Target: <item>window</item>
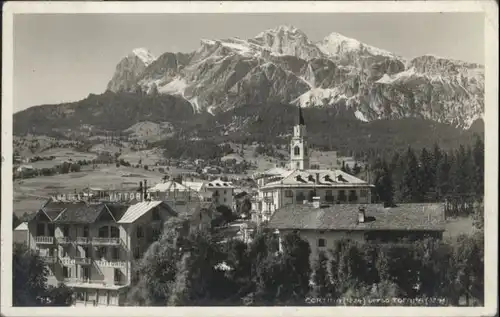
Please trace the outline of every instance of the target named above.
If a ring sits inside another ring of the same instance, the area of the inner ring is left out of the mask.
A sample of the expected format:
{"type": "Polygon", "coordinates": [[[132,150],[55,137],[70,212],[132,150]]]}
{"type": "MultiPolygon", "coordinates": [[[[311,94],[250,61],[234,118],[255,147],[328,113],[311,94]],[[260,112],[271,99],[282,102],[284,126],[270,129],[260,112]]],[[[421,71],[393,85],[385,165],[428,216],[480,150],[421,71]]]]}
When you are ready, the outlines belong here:
{"type": "Polygon", "coordinates": [[[138,226],[136,230],[136,234],[137,238],[143,238],[144,236],[143,228],[140,226],[138,226]]]}
{"type": "Polygon", "coordinates": [[[295,156],[299,156],[300,154],[300,148],[299,146],[295,146],[294,149],[294,154],[295,156]]]}
{"type": "Polygon", "coordinates": [[[355,202],[357,201],[357,197],[356,190],[350,190],[349,195],[349,201],[351,202],[355,202]]]}
{"type": "Polygon", "coordinates": [[[64,225],[62,228],[63,236],[65,237],[69,237],[69,227],[68,225],[64,225]]]}
{"type": "Polygon", "coordinates": [[[325,247],[326,245],[326,240],[322,238],[321,238],[319,239],[318,240],[318,247],[325,247]]]}
{"type": "Polygon", "coordinates": [[[119,283],[121,280],[121,273],[120,269],[116,268],[114,270],[114,279],[115,283],[119,283]]]}
{"type": "Polygon", "coordinates": [[[226,202],[226,198],[224,198],[224,202],[226,202]]]}
{"type": "Polygon", "coordinates": [[[55,228],[54,224],[50,224],[52,223],[48,224],[48,235],[53,237],[55,234],[54,235],[55,229],[55,228]]]}
{"type": "Polygon", "coordinates": [[[227,194],[227,190],[224,190],[224,194],[227,194]]]}
{"type": "Polygon", "coordinates": [[[111,226],[110,229],[110,236],[114,238],[119,238],[120,235],[119,230],[117,227],[111,226]]]}
{"type": "Polygon", "coordinates": [[[69,257],[69,254],[68,249],[63,246],[61,246],[61,257],[65,258],[69,257]]]}
{"type": "Polygon", "coordinates": [[[301,192],[297,192],[296,197],[296,201],[298,204],[302,204],[305,199],[305,195],[301,192]]]}
{"type": "Polygon", "coordinates": [[[90,258],[91,256],[90,252],[90,248],[86,246],[82,248],[82,252],[81,256],[85,258],[90,258]]]}
{"type": "Polygon", "coordinates": [[[287,198],[293,197],[293,191],[291,190],[285,190],[285,197],[289,197],[287,198]]]}
{"type": "Polygon", "coordinates": [[[362,189],[360,192],[360,197],[367,197],[368,195],[368,191],[366,189],[362,189]]]}
{"type": "Polygon", "coordinates": [[[328,202],[333,202],[334,200],[333,191],[331,190],[326,190],[325,196],[325,200],[328,202]]]}
{"type": "Polygon", "coordinates": [[[98,259],[102,259],[106,257],[106,247],[99,247],[97,250],[97,257],[98,259]]]}
{"type": "Polygon", "coordinates": [[[104,226],[100,228],[99,227],[98,236],[102,238],[108,237],[108,227],[106,226],[104,226]]]}
{"type": "Polygon", "coordinates": [[[91,279],[90,278],[90,268],[88,267],[83,267],[82,270],[82,279],[87,280],[91,279]]]}
{"type": "Polygon", "coordinates": [[[312,191],[309,191],[308,201],[311,202],[312,202],[314,197],[316,196],[316,192],[314,190],[310,190],[312,191]]]}
{"type": "Polygon", "coordinates": [[[83,291],[79,292],[76,292],[76,300],[79,301],[85,301],[85,292],[83,291]]]}
{"type": "Polygon", "coordinates": [[[112,259],[115,260],[119,260],[119,249],[117,247],[113,247],[112,250],[112,259]]]}
{"type": "Polygon", "coordinates": [[[45,223],[38,223],[37,226],[37,236],[45,236],[45,223]]]}
{"type": "Polygon", "coordinates": [[[83,229],[83,237],[87,237],[88,239],[89,235],[89,226],[84,226],[83,229]]]}
{"type": "Polygon", "coordinates": [[[140,249],[139,247],[135,247],[134,250],[134,258],[137,259],[140,257],[140,249]]]}
{"type": "Polygon", "coordinates": [[[345,194],[345,190],[339,190],[339,195],[338,200],[342,202],[345,202],[346,198],[345,194]]]}
{"type": "Polygon", "coordinates": [[[63,266],[63,277],[66,278],[70,278],[71,276],[71,269],[65,266],[63,266]]]}

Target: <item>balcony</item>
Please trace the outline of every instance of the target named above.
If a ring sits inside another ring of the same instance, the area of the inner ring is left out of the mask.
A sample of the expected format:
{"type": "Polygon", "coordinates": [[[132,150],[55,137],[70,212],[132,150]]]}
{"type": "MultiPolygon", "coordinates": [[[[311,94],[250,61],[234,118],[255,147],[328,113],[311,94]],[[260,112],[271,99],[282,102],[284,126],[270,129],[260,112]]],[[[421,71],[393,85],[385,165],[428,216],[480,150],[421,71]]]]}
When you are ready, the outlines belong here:
{"type": "Polygon", "coordinates": [[[120,245],[120,238],[92,238],[92,243],[93,245],[112,246],[116,246],[120,245]]]}
{"type": "Polygon", "coordinates": [[[90,259],[92,258],[84,257],[75,257],[74,260],[75,264],[82,265],[90,265],[92,260],[90,259]]]}
{"type": "Polygon", "coordinates": [[[59,258],[60,262],[63,266],[71,266],[75,264],[75,260],[69,257],[63,257],[59,258]]]}
{"type": "Polygon", "coordinates": [[[50,245],[54,244],[54,237],[50,236],[37,236],[33,239],[35,239],[36,244],[41,244],[50,245]]]}
{"type": "Polygon", "coordinates": [[[124,282],[110,282],[103,280],[96,280],[81,278],[66,278],[63,280],[67,287],[73,287],[95,288],[104,289],[115,289],[115,290],[120,288],[123,286],[128,285],[124,282]]]}
{"type": "Polygon", "coordinates": [[[86,237],[77,237],[75,241],[76,244],[81,245],[86,245],[91,243],[91,242],[90,238],[86,237]]]}
{"type": "Polygon", "coordinates": [[[58,256],[41,256],[42,261],[46,264],[54,264],[56,263],[58,258],[56,257],[58,256]]]}
{"type": "Polygon", "coordinates": [[[58,244],[62,244],[62,245],[71,243],[71,241],[69,237],[61,236],[60,237],[56,237],[56,240],[58,244]]]}
{"type": "Polygon", "coordinates": [[[126,267],[127,262],[123,261],[115,260],[109,260],[111,261],[105,260],[98,260],[94,262],[100,267],[104,267],[121,268],[126,267]]]}

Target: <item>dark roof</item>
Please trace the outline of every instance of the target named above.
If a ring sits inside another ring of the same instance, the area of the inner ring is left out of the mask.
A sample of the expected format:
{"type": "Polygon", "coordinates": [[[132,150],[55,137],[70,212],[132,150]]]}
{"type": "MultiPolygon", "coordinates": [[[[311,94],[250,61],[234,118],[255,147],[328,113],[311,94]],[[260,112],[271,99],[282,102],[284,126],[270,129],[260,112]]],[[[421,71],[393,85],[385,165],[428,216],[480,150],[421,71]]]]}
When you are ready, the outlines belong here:
{"type": "Polygon", "coordinates": [[[121,218],[129,206],[127,205],[110,203],[110,204],[101,203],[95,204],[89,204],[83,201],[77,202],[57,202],[53,201],[46,204],[37,212],[32,214],[29,220],[34,219],[37,214],[42,213],[47,215],[52,222],[59,223],[92,223],[96,221],[103,212],[110,212],[114,219],[117,221],[121,218]]]}
{"type": "Polygon", "coordinates": [[[444,206],[441,204],[401,204],[395,207],[385,209],[383,205],[367,204],[362,205],[354,204],[337,204],[320,208],[315,208],[311,205],[307,204],[305,205],[291,205],[278,209],[271,218],[268,224],[269,228],[282,229],[325,230],[364,230],[368,231],[373,230],[398,230],[415,231],[419,230],[440,231],[444,231],[445,218],[444,217],[444,206]],[[360,207],[365,207],[365,223],[358,223],[358,215],[360,207]]]}
{"type": "Polygon", "coordinates": [[[129,205],[114,203],[109,203],[111,204],[106,204],[106,205],[116,221],[119,221],[121,218],[125,213],[129,207],[129,205]]]}
{"type": "Polygon", "coordinates": [[[60,214],[56,219],[53,219],[53,222],[60,223],[94,223],[102,212],[107,212],[105,209],[105,205],[103,204],[88,205],[84,203],[76,203],[72,204],[67,204],[66,208],[60,214]]]}

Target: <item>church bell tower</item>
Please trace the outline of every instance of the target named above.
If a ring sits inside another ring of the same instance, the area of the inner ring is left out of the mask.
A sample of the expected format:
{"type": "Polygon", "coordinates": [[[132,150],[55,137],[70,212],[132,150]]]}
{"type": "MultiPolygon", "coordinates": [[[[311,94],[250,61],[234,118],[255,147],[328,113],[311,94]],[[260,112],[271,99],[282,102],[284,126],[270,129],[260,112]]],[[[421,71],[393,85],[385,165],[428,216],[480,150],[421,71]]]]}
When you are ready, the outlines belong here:
{"type": "Polygon", "coordinates": [[[294,126],[293,135],[290,146],[290,168],[302,170],[309,169],[309,161],[307,143],[305,140],[306,134],[306,128],[300,105],[299,104],[298,111],[298,117],[297,124],[294,126]]]}

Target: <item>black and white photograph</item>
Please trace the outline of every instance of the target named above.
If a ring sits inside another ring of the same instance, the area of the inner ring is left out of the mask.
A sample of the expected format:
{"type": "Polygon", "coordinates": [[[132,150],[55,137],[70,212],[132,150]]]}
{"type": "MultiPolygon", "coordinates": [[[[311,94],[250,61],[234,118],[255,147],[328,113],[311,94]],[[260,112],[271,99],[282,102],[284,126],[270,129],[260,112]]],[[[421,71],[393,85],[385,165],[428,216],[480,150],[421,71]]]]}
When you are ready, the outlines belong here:
{"type": "Polygon", "coordinates": [[[498,66],[498,9],[496,1],[456,2],[258,2],[98,3],[70,2],[6,3],[3,14],[2,99],[2,313],[7,316],[69,314],[73,316],[143,314],[153,307],[160,316],[177,307],[199,309],[182,313],[196,315],[314,315],[381,315],[485,316],[497,312],[498,66]]]}

